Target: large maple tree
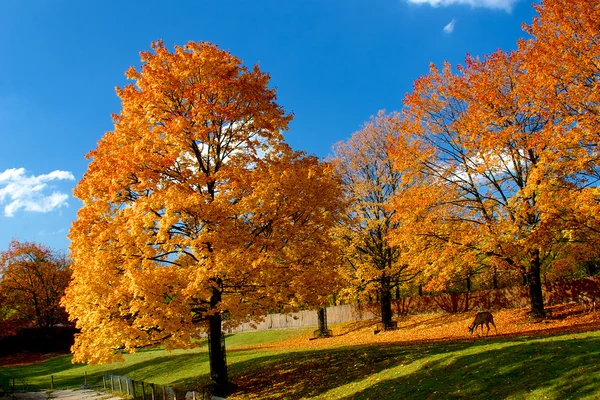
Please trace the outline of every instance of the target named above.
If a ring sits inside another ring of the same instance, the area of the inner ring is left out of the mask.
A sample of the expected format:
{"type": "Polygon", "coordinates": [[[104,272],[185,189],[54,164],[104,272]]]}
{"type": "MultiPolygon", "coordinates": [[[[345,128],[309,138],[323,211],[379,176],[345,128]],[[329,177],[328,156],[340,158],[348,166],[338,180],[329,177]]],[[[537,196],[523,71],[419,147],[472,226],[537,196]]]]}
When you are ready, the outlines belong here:
{"type": "MultiPolygon", "coordinates": [[[[531,91],[531,80],[527,66],[530,59],[535,56],[530,47],[525,46],[518,51],[510,53],[499,51],[481,60],[470,58],[455,73],[447,63],[442,70],[432,67],[430,73],[416,81],[413,93],[406,96],[402,130],[409,135],[408,141],[398,141],[396,148],[397,165],[414,184],[409,190],[413,193],[397,199],[395,205],[401,223],[396,231],[398,241],[411,244],[413,260],[430,269],[438,284],[455,271],[479,263],[484,263],[496,269],[513,269],[523,274],[530,289],[532,312],[537,316],[545,315],[540,274],[563,262],[565,257],[572,261],[585,254],[574,230],[575,226],[567,221],[566,210],[588,213],[599,206],[587,201],[583,210],[580,202],[572,203],[573,198],[589,197],[589,187],[595,184],[589,173],[597,168],[598,159],[592,160],[582,152],[573,149],[573,143],[588,143],[584,132],[572,128],[566,136],[564,126],[548,102],[538,101],[526,95],[531,91]]],[[[598,251],[588,245],[588,254],[598,251]]]]}
{"type": "Polygon", "coordinates": [[[26,326],[32,325],[40,329],[45,336],[49,335],[51,329],[60,324],[68,322],[67,315],[60,302],[71,276],[70,261],[64,254],[53,250],[42,244],[32,242],[13,240],[9,245],[7,250],[0,252],[0,306],[2,310],[0,317],[0,327],[4,326],[7,331],[9,326],[14,330],[26,326]]]}
{"type": "Polygon", "coordinates": [[[203,333],[209,333],[211,378],[221,385],[228,381],[224,347],[221,342],[223,324],[240,322],[271,311],[284,311],[308,305],[322,305],[337,281],[331,264],[337,252],[329,231],[344,205],[340,186],[329,166],[314,157],[292,151],[285,143],[282,134],[292,117],[277,104],[275,90],[269,87],[269,76],[255,67],[248,70],[239,59],[207,42],[191,42],[170,52],[162,42],[155,42],[151,51],[141,52],[142,67],[129,69],[126,76],[136,82],[116,90],[122,102],[122,111],[114,117],[114,130],[107,133],[89,155],[90,165],[74,194],[84,202],[70,231],[73,277],[63,303],[81,330],[74,346],[74,361],[105,362],[119,358],[118,348],[131,352],[139,348],[163,344],[168,348],[188,348],[203,333]]]}
{"type": "Polygon", "coordinates": [[[394,218],[396,211],[388,206],[392,198],[401,194],[405,188],[401,173],[394,168],[393,161],[389,147],[390,140],[398,140],[399,132],[398,115],[380,112],[378,116],[371,119],[364,127],[345,142],[337,143],[334,147],[333,163],[342,180],[349,205],[347,214],[336,230],[336,235],[340,241],[344,260],[339,269],[340,273],[348,285],[346,289],[352,297],[360,299],[375,297],[379,299],[382,325],[384,329],[392,329],[392,313],[391,302],[393,289],[398,288],[404,283],[414,279],[419,271],[403,261],[401,246],[389,244],[388,235],[399,224],[394,218]]]}
{"type": "MultiPolygon", "coordinates": [[[[569,225],[573,236],[595,248],[600,248],[600,220],[598,211],[600,172],[599,160],[600,126],[600,24],[600,9],[596,1],[580,0],[546,0],[535,6],[539,14],[525,30],[533,37],[519,42],[519,48],[528,54],[526,62],[527,80],[523,98],[537,105],[544,113],[552,118],[553,123],[545,128],[554,139],[548,153],[548,163],[560,164],[560,173],[575,190],[562,190],[557,197],[563,200],[560,208],[556,207],[554,217],[569,225]]],[[[591,258],[595,255],[586,248],[591,258]]]]}

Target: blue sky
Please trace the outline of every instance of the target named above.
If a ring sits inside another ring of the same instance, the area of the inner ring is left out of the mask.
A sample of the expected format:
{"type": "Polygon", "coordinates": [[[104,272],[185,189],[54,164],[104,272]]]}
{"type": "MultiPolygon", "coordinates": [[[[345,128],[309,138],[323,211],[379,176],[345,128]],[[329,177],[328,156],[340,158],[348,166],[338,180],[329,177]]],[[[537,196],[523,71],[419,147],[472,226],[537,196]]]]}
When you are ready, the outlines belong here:
{"type": "Polygon", "coordinates": [[[84,157],[104,134],[112,129],[111,114],[121,110],[114,88],[126,84],[124,73],[129,66],[140,66],[139,51],[149,49],[152,41],[162,38],[168,47],[190,41],[209,41],[239,57],[249,66],[256,64],[271,75],[271,85],[277,88],[279,103],[295,116],[286,137],[292,148],[325,157],[330,153],[333,144],[346,139],[381,109],[392,111],[401,110],[403,96],[412,89],[413,80],[428,72],[429,62],[461,64],[466,54],[481,56],[499,49],[512,50],[523,35],[522,23],[530,23],[535,14],[530,0],[239,0],[208,1],[198,0],[147,1],[79,0],[20,0],[0,2],[0,250],[6,249],[11,239],[37,241],[59,250],[68,250],[67,233],[81,203],[71,192],[86,170],[88,161],[84,157]]]}

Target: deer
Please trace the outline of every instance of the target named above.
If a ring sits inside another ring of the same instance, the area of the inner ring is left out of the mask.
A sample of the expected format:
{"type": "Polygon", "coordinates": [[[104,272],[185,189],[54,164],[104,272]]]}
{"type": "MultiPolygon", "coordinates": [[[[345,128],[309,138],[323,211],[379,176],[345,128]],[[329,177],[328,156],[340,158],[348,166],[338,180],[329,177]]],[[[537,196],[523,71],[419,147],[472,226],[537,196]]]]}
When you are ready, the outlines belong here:
{"type": "Polygon", "coordinates": [[[584,312],[590,313],[588,312],[594,311],[595,313],[596,303],[596,297],[594,294],[587,292],[581,292],[579,295],[579,299],[583,305],[584,309],[584,312]]]}
{"type": "Polygon", "coordinates": [[[489,312],[478,312],[475,317],[475,318],[470,326],[468,326],[469,331],[469,335],[472,335],[474,331],[476,331],[478,326],[481,326],[481,332],[483,336],[483,325],[485,324],[487,328],[486,337],[490,330],[489,325],[491,323],[495,330],[497,335],[497,329],[493,319],[493,315],[489,312]]]}

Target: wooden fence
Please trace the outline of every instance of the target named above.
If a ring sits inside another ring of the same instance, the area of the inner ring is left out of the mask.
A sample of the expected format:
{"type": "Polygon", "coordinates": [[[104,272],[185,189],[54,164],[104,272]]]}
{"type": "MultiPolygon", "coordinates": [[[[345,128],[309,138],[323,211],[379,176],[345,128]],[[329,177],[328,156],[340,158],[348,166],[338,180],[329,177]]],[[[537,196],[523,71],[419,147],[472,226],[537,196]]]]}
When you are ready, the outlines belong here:
{"type": "Polygon", "coordinates": [[[16,375],[7,371],[0,370],[0,398],[2,393],[18,393],[43,390],[68,389],[87,389],[102,390],[102,378],[97,375],[89,376],[84,372],[82,376],[64,375],[49,375],[44,382],[34,384],[25,377],[16,375]]]}
{"type": "MultiPolygon", "coordinates": [[[[258,320],[252,323],[244,323],[235,328],[229,330],[229,332],[234,332],[250,330],[264,330],[297,327],[318,326],[317,310],[305,310],[299,312],[287,314],[271,314],[264,316],[262,320],[258,320]]],[[[371,319],[377,317],[374,313],[368,310],[364,307],[349,304],[327,308],[327,320],[328,324],[356,320],[371,319]]]]}
{"type": "MultiPolygon", "coordinates": [[[[392,301],[392,309],[396,316],[445,312],[449,313],[526,307],[530,305],[529,291],[528,287],[520,286],[514,286],[508,288],[492,290],[486,290],[458,293],[448,293],[436,295],[406,297],[392,301]]],[[[550,306],[578,301],[580,292],[587,292],[600,298],[600,278],[593,277],[584,279],[558,281],[544,284],[543,290],[545,306],[550,306]]],[[[270,314],[252,323],[243,323],[236,327],[228,330],[229,333],[250,330],[264,330],[297,327],[318,326],[317,310],[306,310],[300,312],[285,314],[270,314]]],[[[351,304],[327,307],[327,320],[328,324],[360,320],[369,320],[378,318],[380,313],[378,301],[369,303],[351,304]]]]}
{"type": "MultiPolygon", "coordinates": [[[[128,377],[108,374],[104,374],[101,376],[88,377],[87,374],[75,379],[71,376],[67,379],[57,376],[52,375],[48,377],[48,381],[42,385],[44,390],[67,389],[91,389],[116,394],[123,398],[141,400],[201,400],[205,398],[212,398],[212,388],[209,386],[203,387],[201,392],[193,391],[181,391],[169,386],[165,386],[132,379],[128,377]]],[[[0,373],[0,397],[4,394],[17,393],[40,390],[40,387],[33,385],[22,377],[12,376],[0,373]]]]}
{"type": "Polygon", "coordinates": [[[128,377],[115,375],[105,374],[103,377],[103,387],[105,391],[119,394],[128,399],[153,400],[201,400],[208,397],[212,399],[212,393],[209,387],[203,388],[202,392],[190,391],[181,391],[169,386],[165,386],[132,379],[128,377]]]}

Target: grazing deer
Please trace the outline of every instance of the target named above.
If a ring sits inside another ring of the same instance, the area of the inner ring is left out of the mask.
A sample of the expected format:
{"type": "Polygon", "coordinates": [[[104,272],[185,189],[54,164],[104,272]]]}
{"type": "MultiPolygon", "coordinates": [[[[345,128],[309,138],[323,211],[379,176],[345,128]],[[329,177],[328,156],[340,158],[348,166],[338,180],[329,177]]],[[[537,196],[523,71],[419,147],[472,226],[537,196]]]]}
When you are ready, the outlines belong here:
{"type": "Polygon", "coordinates": [[[592,311],[595,311],[596,305],[596,297],[594,294],[587,292],[581,292],[579,295],[579,299],[581,303],[582,303],[584,308],[584,312],[588,313],[592,311]]]}
{"type": "Polygon", "coordinates": [[[497,335],[497,329],[494,322],[492,314],[489,312],[480,312],[476,314],[475,318],[470,326],[468,327],[469,331],[469,335],[472,335],[474,331],[476,331],[478,326],[481,325],[481,332],[483,336],[483,325],[485,324],[487,328],[486,336],[490,332],[489,324],[491,323],[495,330],[497,335]]]}

